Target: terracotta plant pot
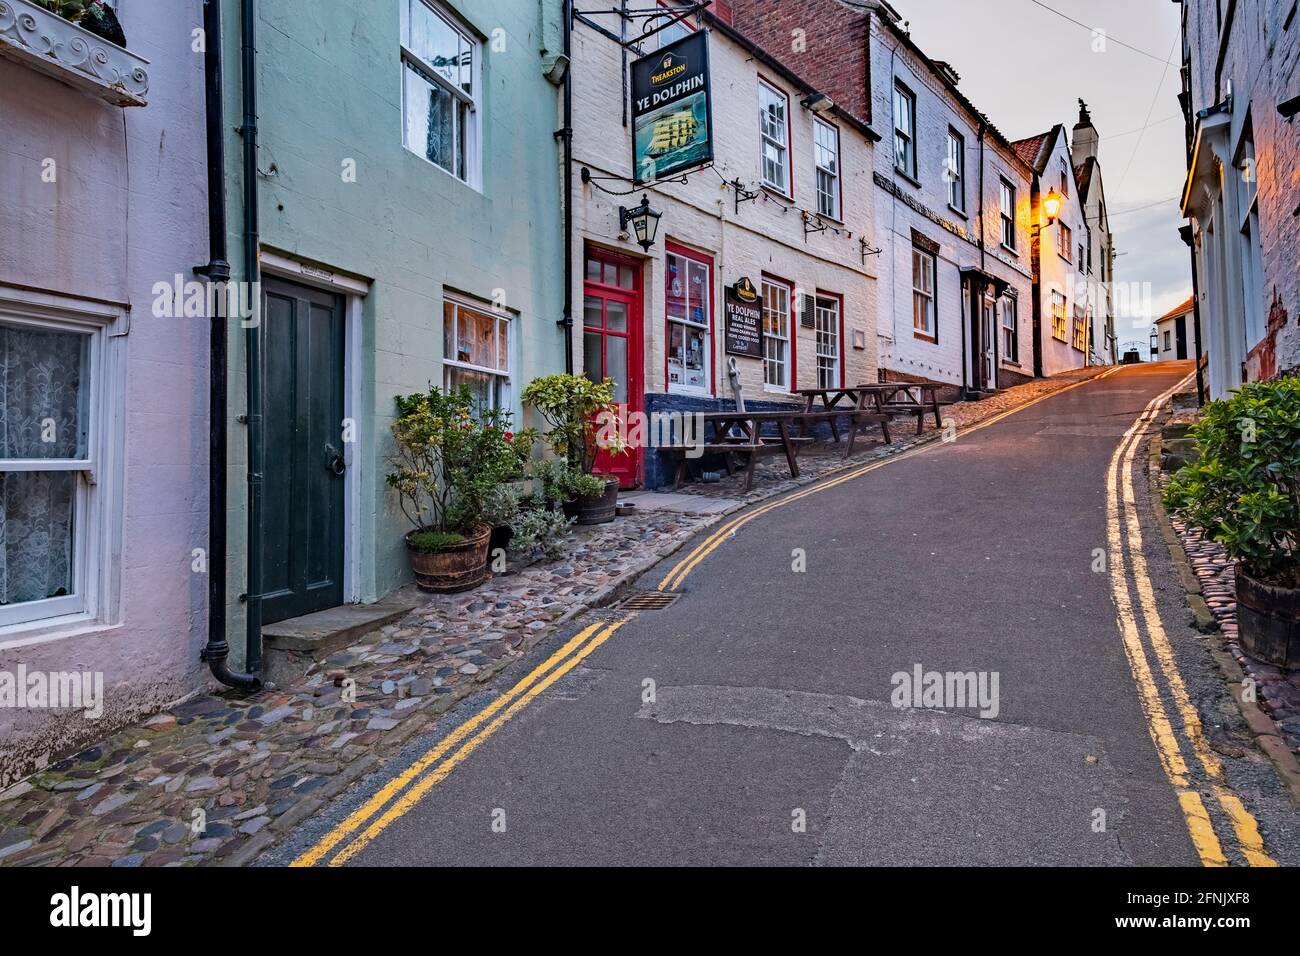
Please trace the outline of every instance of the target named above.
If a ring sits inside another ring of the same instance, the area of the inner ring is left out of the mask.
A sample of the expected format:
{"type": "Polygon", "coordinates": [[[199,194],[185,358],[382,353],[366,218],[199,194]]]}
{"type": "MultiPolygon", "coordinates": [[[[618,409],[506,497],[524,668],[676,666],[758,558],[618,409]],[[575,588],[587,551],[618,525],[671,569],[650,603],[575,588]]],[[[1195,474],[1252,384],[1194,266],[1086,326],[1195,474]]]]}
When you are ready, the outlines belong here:
{"type": "Polygon", "coordinates": [[[1289,588],[1270,585],[1252,578],[1238,562],[1235,571],[1238,628],[1241,647],[1249,655],[1262,661],[1289,669],[1300,668],[1300,588],[1289,588]]]}
{"type": "Polygon", "coordinates": [[[410,540],[412,532],[406,538],[410,562],[417,584],[422,590],[440,593],[454,593],[478,587],[486,579],[488,570],[488,546],[492,530],[488,524],[482,524],[460,543],[436,552],[419,551],[411,547],[410,540]]]}
{"type": "Polygon", "coordinates": [[[593,525],[611,522],[616,517],[617,500],[619,485],[618,478],[607,477],[604,491],[601,495],[577,498],[565,504],[564,509],[566,516],[576,519],[577,525],[593,525]]]}

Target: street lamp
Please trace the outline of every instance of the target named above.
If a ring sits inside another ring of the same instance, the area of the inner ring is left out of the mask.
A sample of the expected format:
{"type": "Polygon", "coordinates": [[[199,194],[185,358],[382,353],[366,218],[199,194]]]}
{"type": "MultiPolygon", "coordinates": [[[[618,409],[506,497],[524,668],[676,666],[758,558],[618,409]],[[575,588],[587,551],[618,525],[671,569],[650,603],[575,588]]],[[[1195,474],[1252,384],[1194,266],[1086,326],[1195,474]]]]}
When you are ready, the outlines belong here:
{"type": "Polygon", "coordinates": [[[643,195],[642,203],[638,206],[632,208],[620,207],[620,231],[626,232],[629,222],[632,226],[638,243],[647,251],[653,246],[656,238],[659,221],[662,214],[649,206],[648,195],[643,195]]]}
{"type": "Polygon", "coordinates": [[[1053,223],[1059,217],[1063,201],[1059,193],[1053,187],[1042,201],[1042,210],[1049,224],[1053,223]]]}

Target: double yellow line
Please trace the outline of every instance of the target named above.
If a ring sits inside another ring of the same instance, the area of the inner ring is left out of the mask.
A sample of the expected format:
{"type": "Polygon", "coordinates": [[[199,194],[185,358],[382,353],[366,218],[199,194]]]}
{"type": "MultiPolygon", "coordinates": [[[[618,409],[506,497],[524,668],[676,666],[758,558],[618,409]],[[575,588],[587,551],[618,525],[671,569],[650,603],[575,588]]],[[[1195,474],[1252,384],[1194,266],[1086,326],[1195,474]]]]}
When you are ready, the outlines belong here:
{"type": "Polygon", "coordinates": [[[611,622],[599,622],[586,627],[520,681],[452,732],[400,774],[391,780],[314,845],[289,864],[295,867],[315,866],[328,858],[328,866],[338,866],[347,862],[414,806],[434,786],[443,780],[477,748],[534,699],[607,641],[632,615],[611,622]]]}
{"type": "Polygon", "coordinates": [[[1230,821],[1243,856],[1251,866],[1277,866],[1265,850],[1255,819],[1226,784],[1220,759],[1207,745],[1198,713],[1189,696],[1160,617],[1146,561],[1133,481],[1133,459],[1149,426],[1170,396],[1186,384],[1186,379],[1153,400],[1125,434],[1110,461],[1107,474],[1107,536],[1110,579],[1122,641],[1151,736],[1163,769],[1174,789],[1194,846],[1204,866],[1225,866],[1229,864],[1200,791],[1189,782],[1189,768],[1149,660],[1130,589],[1130,564],[1132,585],[1150,646],[1163,677],[1189,749],[1210,781],[1209,790],[1230,821]]]}
{"type": "MultiPolygon", "coordinates": [[[[595,623],[580,631],[538,667],[460,726],[385,785],[290,864],[295,867],[310,867],[324,863],[337,867],[352,859],[405,813],[516,714],[608,640],[635,615],[627,615],[615,621],[595,623]]],[[[879,468],[932,450],[928,443],[850,471],[754,509],[722,525],[678,562],[658,585],[660,591],[675,591],[698,565],[741,527],[773,510],[849,482],[879,468]]],[[[1089,379],[1083,380],[960,430],[960,435],[977,431],[1041,402],[1113,374],[1118,367],[1089,379]]]]}

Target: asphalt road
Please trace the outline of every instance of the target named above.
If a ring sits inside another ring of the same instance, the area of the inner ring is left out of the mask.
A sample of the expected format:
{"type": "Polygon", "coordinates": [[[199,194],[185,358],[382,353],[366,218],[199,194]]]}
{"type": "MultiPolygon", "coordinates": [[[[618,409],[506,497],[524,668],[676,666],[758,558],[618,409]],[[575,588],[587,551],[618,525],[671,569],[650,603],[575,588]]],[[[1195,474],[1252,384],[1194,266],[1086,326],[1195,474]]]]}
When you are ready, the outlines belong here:
{"type": "MultiPolygon", "coordinates": [[[[551,864],[1194,865],[1203,861],[1181,790],[1201,795],[1227,862],[1247,863],[1241,832],[1210,792],[1215,785],[1239,797],[1272,860],[1294,864],[1300,842],[1294,809],[1265,761],[1255,751],[1183,603],[1164,543],[1150,521],[1145,478],[1137,480],[1137,513],[1152,589],[1180,678],[1204,726],[1204,740],[1226,765],[1216,784],[1194,760],[1191,733],[1177,714],[1167,668],[1152,684],[1165,702],[1190,775],[1180,791],[1163,766],[1117,617],[1112,566],[1097,567],[1107,548],[1107,469],[1122,438],[1150,401],[1187,374],[1183,365],[1130,368],[1050,398],[988,426],[771,510],[730,534],[684,578],[672,607],[630,615],[607,611],[581,619],[507,676],[506,684],[546,661],[564,675],[473,720],[501,691],[470,700],[344,805],[307,823],[272,862],[287,862],[336,830],[347,814],[441,739],[445,750],[410,798],[368,818],[321,861],[346,848],[375,819],[383,822],[341,858],[351,865],[551,864]],[[899,707],[896,674],[970,672],[997,688],[996,709],[949,698],[899,707]],[[591,632],[599,645],[556,666],[556,651],[574,634],[591,632]],[[612,633],[591,626],[621,621],[612,633]]],[[[682,556],[678,554],[639,582],[652,591],[682,556]]]]}

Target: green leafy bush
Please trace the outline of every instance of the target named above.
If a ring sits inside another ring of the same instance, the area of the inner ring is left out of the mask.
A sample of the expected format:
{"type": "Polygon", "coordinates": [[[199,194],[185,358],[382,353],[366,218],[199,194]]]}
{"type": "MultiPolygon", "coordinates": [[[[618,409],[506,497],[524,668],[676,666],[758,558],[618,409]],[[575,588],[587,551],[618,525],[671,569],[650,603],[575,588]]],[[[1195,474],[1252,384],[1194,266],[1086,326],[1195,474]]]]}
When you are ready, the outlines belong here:
{"type": "Polygon", "coordinates": [[[1165,504],[1175,513],[1224,546],[1230,557],[1241,562],[1253,577],[1278,586],[1300,587],[1300,378],[1292,377],[1269,382],[1247,384],[1232,396],[1206,405],[1203,418],[1192,430],[1200,459],[1177,472],[1164,492],[1165,504]]]}
{"type": "Polygon", "coordinates": [[[522,477],[536,434],[530,431],[512,433],[510,412],[477,406],[467,385],[447,393],[433,386],[428,392],[395,397],[397,415],[391,427],[396,443],[386,481],[397,493],[401,509],[416,531],[469,533],[485,519],[490,495],[503,484],[522,477]]]}
{"type": "Polygon", "coordinates": [[[598,417],[603,413],[617,413],[618,406],[614,399],[614,380],[607,378],[599,384],[582,375],[558,374],[534,379],[523,391],[523,402],[537,410],[550,427],[544,436],[559,457],[574,471],[588,475],[592,472],[598,448],[595,439],[598,417]]]}
{"type": "Polygon", "coordinates": [[[511,550],[526,555],[540,550],[548,559],[558,558],[564,551],[563,545],[572,519],[567,518],[562,511],[552,509],[539,504],[521,509],[511,524],[513,534],[510,544],[511,550]]]}

